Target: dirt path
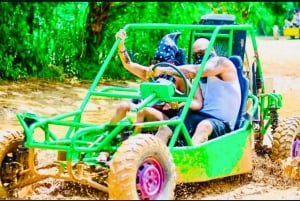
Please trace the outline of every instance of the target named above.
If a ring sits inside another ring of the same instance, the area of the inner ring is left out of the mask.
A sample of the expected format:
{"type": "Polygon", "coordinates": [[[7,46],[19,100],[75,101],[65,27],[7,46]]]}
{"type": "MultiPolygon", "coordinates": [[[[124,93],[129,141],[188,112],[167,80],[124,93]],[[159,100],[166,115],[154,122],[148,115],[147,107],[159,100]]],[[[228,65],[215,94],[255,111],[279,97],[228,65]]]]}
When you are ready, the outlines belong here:
{"type": "MultiPolygon", "coordinates": [[[[202,183],[178,185],[176,191],[176,199],[199,199],[214,200],[225,199],[242,200],[257,199],[261,200],[272,199],[300,199],[300,181],[288,179],[281,177],[279,164],[272,163],[268,157],[259,157],[254,155],[254,169],[252,174],[221,179],[202,183]]],[[[90,84],[89,82],[78,82],[62,83],[50,81],[28,80],[29,81],[7,82],[0,82],[0,131],[13,128],[20,128],[15,116],[16,112],[23,112],[27,111],[46,116],[50,116],[72,111],[79,107],[87,91],[90,84]]],[[[280,40],[273,40],[273,38],[268,37],[257,39],[260,56],[264,69],[264,73],[266,80],[273,78],[274,91],[283,94],[283,107],[279,112],[281,118],[285,118],[295,116],[300,116],[300,107],[299,103],[300,97],[300,40],[289,40],[285,38],[280,38],[280,40]]],[[[29,199],[72,199],[81,200],[92,199],[107,199],[106,194],[85,187],[81,188],[77,185],[63,184],[63,182],[52,179],[47,180],[33,184],[33,190],[24,198],[29,199]]],[[[100,100],[90,105],[87,114],[84,119],[99,122],[105,121],[112,113],[111,109],[117,102],[108,102],[104,100],[100,100]]]]}

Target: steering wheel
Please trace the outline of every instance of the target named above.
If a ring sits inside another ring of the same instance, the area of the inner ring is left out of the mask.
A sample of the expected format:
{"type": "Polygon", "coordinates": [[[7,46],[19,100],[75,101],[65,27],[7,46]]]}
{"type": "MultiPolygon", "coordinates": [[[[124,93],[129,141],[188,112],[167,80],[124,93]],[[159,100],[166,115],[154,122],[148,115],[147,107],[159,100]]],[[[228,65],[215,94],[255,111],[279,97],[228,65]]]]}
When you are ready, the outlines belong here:
{"type": "MultiPolygon", "coordinates": [[[[183,80],[184,84],[184,92],[179,91],[176,86],[175,89],[176,94],[183,96],[188,96],[189,93],[189,89],[186,76],[184,74],[181,70],[174,65],[169,63],[163,62],[162,62],[160,63],[155,64],[152,68],[154,70],[158,67],[170,67],[176,71],[179,75],[179,77],[183,80]]],[[[151,76],[150,81],[155,82],[157,82],[153,76],[152,78],[151,76]]],[[[161,79],[166,79],[167,81],[167,79],[162,77],[161,79]]],[[[163,73],[162,75],[164,75],[163,73]]],[[[173,77],[172,75],[171,77],[173,77]]],[[[168,81],[170,81],[169,79],[168,81]]]]}

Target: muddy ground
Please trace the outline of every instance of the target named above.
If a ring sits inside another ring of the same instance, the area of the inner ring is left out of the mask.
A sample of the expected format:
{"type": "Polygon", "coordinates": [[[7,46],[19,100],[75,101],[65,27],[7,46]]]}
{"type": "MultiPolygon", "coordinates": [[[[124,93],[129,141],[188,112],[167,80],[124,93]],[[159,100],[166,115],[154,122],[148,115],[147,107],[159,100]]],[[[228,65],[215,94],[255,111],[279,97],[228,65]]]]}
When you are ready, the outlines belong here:
{"type": "MultiPolygon", "coordinates": [[[[257,156],[253,151],[253,172],[249,174],[210,181],[201,183],[178,185],[176,189],[176,199],[182,199],[186,200],[195,199],[218,200],[222,199],[241,200],[259,199],[260,200],[272,199],[276,200],[281,199],[300,199],[300,183],[299,179],[287,179],[281,175],[281,168],[280,164],[272,163],[268,156],[257,156]]],[[[91,83],[87,82],[73,80],[65,83],[57,82],[46,80],[25,80],[14,82],[0,82],[0,131],[15,128],[20,128],[16,118],[16,113],[21,112],[32,112],[44,116],[51,116],[68,112],[73,111],[79,107],[91,83]]],[[[257,39],[259,53],[264,70],[264,74],[269,86],[269,83],[274,83],[270,90],[275,90],[283,95],[283,108],[279,111],[280,119],[296,116],[300,116],[300,39],[292,40],[282,37],[278,40],[275,40],[271,37],[262,37],[257,39]]],[[[31,190],[22,194],[22,199],[66,199],[83,200],[108,199],[106,194],[87,187],[81,187],[75,184],[64,183],[63,181],[52,179],[48,179],[43,181],[33,184],[31,190]]],[[[109,102],[102,100],[97,100],[89,105],[87,112],[83,119],[84,121],[103,122],[112,114],[112,109],[117,103],[117,101],[109,102]]],[[[108,84],[117,84],[115,83],[103,83],[103,85],[108,84]]],[[[133,83],[117,83],[120,84],[135,84],[133,83]]]]}

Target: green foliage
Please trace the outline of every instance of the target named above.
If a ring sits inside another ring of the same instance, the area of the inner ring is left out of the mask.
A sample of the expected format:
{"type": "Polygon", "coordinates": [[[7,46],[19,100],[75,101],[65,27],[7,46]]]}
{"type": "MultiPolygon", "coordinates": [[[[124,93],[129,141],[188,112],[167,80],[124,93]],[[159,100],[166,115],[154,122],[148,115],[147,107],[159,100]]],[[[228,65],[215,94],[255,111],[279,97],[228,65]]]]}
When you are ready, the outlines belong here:
{"type": "Polygon", "coordinates": [[[1,47],[0,51],[1,55],[0,77],[4,79],[17,79],[29,76],[46,77],[56,79],[58,71],[54,71],[47,66],[54,66],[64,68],[64,74],[76,76],[77,68],[74,64],[78,61],[80,52],[82,48],[79,41],[81,41],[80,34],[84,29],[82,22],[86,19],[85,14],[87,10],[83,3],[72,3],[42,2],[38,3],[26,2],[20,2],[14,3],[6,2],[0,4],[0,9],[3,16],[0,27],[1,33],[1,47]]]}
{"type": "MultiPolygon", "coordinates": [[[[14,80],[29,77],[37,77],[63,80],[69,77],[77,77],[81,79],[93,79],[110,50],[115,40],[115,33],[129,23],[145,23],[149,22],[190,24],[199,21],[202,15],[213,13],[225,13],[235,15],[237,23],[242,24],[246,23],[253,24],[256,29],[257,35],[272,35],[272,28],[275,23],[282,28],[287,9],[294,7],[299,7],[299,2],[112,2],[96,2],[96,8],[101,11],[95,16],[91,16],[93,2],[1,2],[0,7],[0,79],[14,80]],[[93,30],[92,24],[96,24],[97,18],[101,19],[98,24],[101,28],[99,32],[93,30]]],[[[157,45],[161,38],[167,32],[158,31],[149,33],[129,33],[126,42],[127,47],[133,61],[146,65],[152,60],[157,45]]],[[[119,58],[116,54],[110,63],[105,76],[112,79],[136,79],[136,77],[127,72],[122,66],[119,58]]],[[[178,42],[180,47],[188,47],[189,39],[182,36],[178,42]]]]}

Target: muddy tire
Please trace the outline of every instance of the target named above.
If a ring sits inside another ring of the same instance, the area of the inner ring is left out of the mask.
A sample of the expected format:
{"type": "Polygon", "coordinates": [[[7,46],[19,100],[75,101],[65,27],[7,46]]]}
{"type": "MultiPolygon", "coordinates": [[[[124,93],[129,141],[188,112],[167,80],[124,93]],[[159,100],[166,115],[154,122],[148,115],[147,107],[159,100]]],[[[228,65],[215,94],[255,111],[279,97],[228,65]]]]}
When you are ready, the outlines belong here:
{"type": "Polygon", "coordinates": [[[287,158],[292,157],[300,156],[300,119],[299,117],[295,117],[293,118],[289,118],[279,122],[279,124],[273,136],[272,150],[271,157],[272,160],[275,161],[279,159],[283,160],[287,158]]]}
{"type": "Polygon", "coordinates": [[[154,136],[149,134],[140,134],[131,138],[123,142],[113,157],[108,178],[108,185],[109,199],[116,200],[169,200],[174,198],[174,192],[176,185],[176,177],[175,166],[173,162],[172,157],[167,147],[161,140],[154,136]]]}
{"type": "MultiPolygon", "coordinates": [[[[24,139],[24,135],[21,131],[13,130],[8,130],[3,132],[0,135],[0,159],[1,169],[0,176],[1,181],[0,184],[0,196],[1,198],[5,198],[9,196],[8,190],[9,186],[9,181],[15,179],[17,179],[15,174],[14,178],[10,178],[7,181],[8,175],[5,174],[8,173],[4,170],[6,161],[9,154],[10,155],[16,152],[20,144],[21,146],[22,144],[24,139]]],[[[14,172],[17,169],[13,169],[14,172]]]]}

